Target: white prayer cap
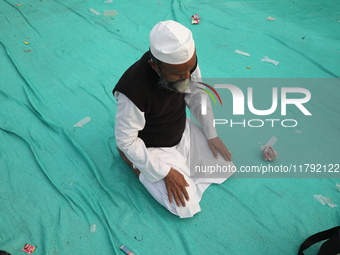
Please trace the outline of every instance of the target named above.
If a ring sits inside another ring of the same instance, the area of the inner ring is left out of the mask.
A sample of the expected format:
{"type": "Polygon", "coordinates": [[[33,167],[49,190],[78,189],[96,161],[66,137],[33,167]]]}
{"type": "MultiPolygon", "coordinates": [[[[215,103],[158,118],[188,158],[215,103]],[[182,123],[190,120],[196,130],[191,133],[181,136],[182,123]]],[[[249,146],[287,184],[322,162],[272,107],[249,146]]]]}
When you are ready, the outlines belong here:
{"type": "Polygon", "coordinates": [[[153,56],[159,60],[165,63],[172,64],[180,64],[188,62],[192,57],[195,51],[195,45],[191,31],[187,28],[179,23],[171,20],[163,21],[156,24],[151,31],[149,36],[150,42],[150,49],[153,56]]]}

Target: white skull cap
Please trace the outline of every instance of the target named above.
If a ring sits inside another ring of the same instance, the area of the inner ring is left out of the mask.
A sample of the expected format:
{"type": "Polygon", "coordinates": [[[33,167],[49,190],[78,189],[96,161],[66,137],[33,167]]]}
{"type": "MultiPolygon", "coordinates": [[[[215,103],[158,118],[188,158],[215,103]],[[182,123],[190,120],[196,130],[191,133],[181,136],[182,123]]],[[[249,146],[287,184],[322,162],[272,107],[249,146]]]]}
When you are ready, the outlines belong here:
{"type": "Polygon", "coordinates": [[[179,23],[171,20],[163,21],[156,24],[151,31],[149,36],[150,42],[150,49],[153,56],[159,60],[165,63],[172,64],[182,64],[188,62],[192,57],[195,51],[195,45],[191,31],[187,28],[179,23]]]}

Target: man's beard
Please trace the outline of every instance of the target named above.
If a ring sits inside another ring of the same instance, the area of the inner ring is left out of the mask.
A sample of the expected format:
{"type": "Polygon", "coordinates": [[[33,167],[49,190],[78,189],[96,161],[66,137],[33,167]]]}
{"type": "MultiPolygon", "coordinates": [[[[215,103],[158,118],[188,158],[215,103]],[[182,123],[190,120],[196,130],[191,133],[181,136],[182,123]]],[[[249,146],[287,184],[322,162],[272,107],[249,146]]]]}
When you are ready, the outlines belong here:
{"type": "Polygon", "coordinates": [[[191,84],[191,80],[189,79],[182,80],[175,82],[169,82],[160,76],[158,81],[158,85],[162,88],[168,89],[168,90],[180,93],[184,93],[190,88],[191,84]]]}

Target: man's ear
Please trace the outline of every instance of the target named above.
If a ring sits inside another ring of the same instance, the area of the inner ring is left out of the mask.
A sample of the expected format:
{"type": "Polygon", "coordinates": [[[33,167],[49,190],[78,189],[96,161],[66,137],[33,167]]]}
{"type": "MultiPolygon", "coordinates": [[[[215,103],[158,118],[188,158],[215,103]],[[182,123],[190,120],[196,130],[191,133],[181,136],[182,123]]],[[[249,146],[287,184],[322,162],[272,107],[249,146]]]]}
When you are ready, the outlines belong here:
{"type": "Polygon", "coordinates": [[[153,69],[156,71],[158,71],[159,68],[158,67],[152,59],[148,60],[148,63],[152,68],[153,69]]]}

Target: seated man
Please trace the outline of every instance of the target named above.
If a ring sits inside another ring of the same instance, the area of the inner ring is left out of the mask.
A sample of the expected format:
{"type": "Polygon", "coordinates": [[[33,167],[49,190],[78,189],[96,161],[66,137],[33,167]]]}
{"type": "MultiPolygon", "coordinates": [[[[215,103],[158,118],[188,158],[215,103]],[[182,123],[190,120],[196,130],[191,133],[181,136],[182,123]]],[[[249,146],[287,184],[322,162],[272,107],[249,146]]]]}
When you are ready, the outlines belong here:
{"type": "Polygon", "coordinates": [[[191,217],[201,210],[199,203],[205,189],[212,183],[221,183],[229,177],[231,173],[220,178],[207,178],[200,176],[194,179],[193,166],[200,166],[209,164],[232,165],[230,153],[217,134],[213,124],[213,116],[210,102],[205,92],[197,88],[197,84],[191,81],[196,78],[200,78],[200,72],[197,61],[195,44],[190,30],[178,23],[172,20],[156,23],[150,34],[150,50],[146,53],[124,73],[114,88],[113,93],[117,101],[117,107],[115,133],[118,150],[125,162],[129,164],[136,174],[141,182],[157,201],[174,214],[182,218],[191,217]],[[201,126],[201,128],[193,121],[186,117],[186,105],[201,126]],[[208,115],[201,115],[201,101],[206,99],[208,115]]]}

